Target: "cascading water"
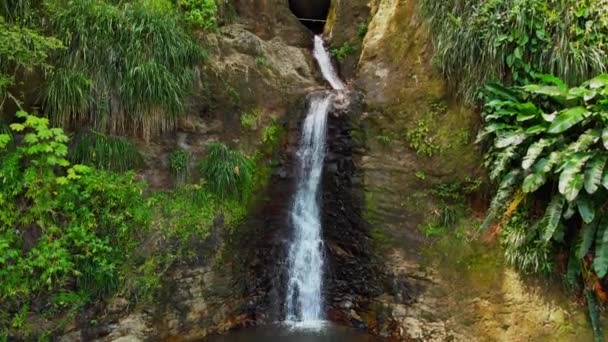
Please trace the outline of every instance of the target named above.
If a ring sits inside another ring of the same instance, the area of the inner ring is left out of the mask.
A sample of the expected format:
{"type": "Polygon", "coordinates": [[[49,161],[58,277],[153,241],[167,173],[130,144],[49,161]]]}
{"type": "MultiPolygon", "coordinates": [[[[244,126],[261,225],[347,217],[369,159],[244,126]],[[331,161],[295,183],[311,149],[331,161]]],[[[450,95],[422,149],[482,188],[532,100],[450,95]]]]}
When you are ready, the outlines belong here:
{"type": "Polygon", "coordinates": [[[341,90],[345,88],[345,86],[338,76],[333,66],[329,55],[323,44],[323,40],[320,36],[316,35],[314,38],[314,45],[313,56],[317,61],[321,70],[323,77],[329,82],[333,89],[337,90],[341,90]]]}
{"type": "MultiPolygon", "coordinates": [[[[297,155],[299,159],[299,177],[298,184],[291,213],[291,222],[294,228],[294,235],[289,252],[289,277],[287,286],[286,309],[286,321],[302,327],[315,328],[321,327],[324,319],[322,292],[323,268],[323,243],[321,235],[320,206],[318,192],[325,158],[326,128],[327,115],[332,103],[334,94],[330,92],[315,94],[311,97],[309,109],[303,125],[301,141],[297,155]]],[[[315,36],[313,54],[319,65],[324,78],[328,81],[334,90],[340,90],[345,88],[333,67],[329,56],[323,45],[323,39],[319,36],[315,36]]]]}

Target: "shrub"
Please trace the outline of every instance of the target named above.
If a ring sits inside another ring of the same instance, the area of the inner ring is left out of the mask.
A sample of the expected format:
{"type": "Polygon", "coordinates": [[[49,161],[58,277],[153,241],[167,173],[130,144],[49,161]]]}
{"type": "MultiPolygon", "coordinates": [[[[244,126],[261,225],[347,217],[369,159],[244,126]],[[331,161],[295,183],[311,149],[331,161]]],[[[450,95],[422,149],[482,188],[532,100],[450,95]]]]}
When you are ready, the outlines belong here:
{"type": "Polygon", "coordinates": [[[101,169],[116,171],[124,171],[133,170],[141,166],[143,159],[136,146],[127,139],[123,137],[112,136],[92,131],[79,134],[75,137],[70,150],[69,158],[72,163],[89,165],[101,169]]]}
{"type": "Polygon", "coordinates": [[[201,164],[201,172],[205,179],[210,190],[219,197],[223,199],[236,197],[242,199],[246,199],[251,192],[252,184],[253,164],[242,152],[238,151],[232,150],[222,143],[212,143],[208,148],[208,153],[206,158],[201,164]]]}
{"type": "Polygon", "coordinates": [[[348,43],[344,43],[344,44],[331,50],[331,52],[332,56],[336,58],[340,62],[345,60],[347,57],[352,55],[355,53],[357,48],[355,46],[348,43]]]}
{"type": "Polygon", "coordinates": [[[189,174],[189,160],[190,158],[188,152],[182,148],[178,148],[169,155],[169,168],[171,172],[176,179],[180,183],[185,183],[189,174]]]}
{"type": "MultiPolygon", "coordinates": [[[[0,325],[7,326],[5,320],[20,316],[19,309],[27,306],[31,298],[53,303],[59,311],[69,305],[80,305],[84,302],[104,296],[117,290],[123,277],[119,269],[135,248],[132,236],[137,229],[145,229],[149,219],[149,211],[141,195],[143,185],[137,182],[133,173],[119,174],[96,170],[82,165],[71,165],[66,159],[68,138],[60,128],[49,128],[47,119],[20,112],[16,116],[24,121],[10,125],[12,130],[23,135],[23,141],[17,143],[14,151],[6,151],[0,173],[0,325]]],[[[10,137],[5,134],[0,134],[0,149],[4,149],[10,137]]]]}
{"type": "Polygon", "coordinates": [[[421,4],[422,13],[428,19],[434,38],[436,62],[450,83],[462,93],[472,103],[480,86],[491,81],[497,81],[520,84],[530,81],[531,71],[554,74],[572,84],[577,84],[606,70],[608,59],[608,14],[605,1],[490,0],[476,0],[463,2],[459,0],[424,0],[421,4]]]}
{"type": "Polygon", "coordinates": [[[254,130],[257,129],[259,118],[261,113],[259,111],[255,110],[247,113],[242,113],[240,117],[240,122],[242,127],[250,130],[254,130]]]}
{"type": "Polygon", "coordinates": [[[605,167],[608,160],[608,131],[606,127],[608,107],[608,75],[601,75],[571,89],[558,78],[546,75],[534,75],[540,83],[508,88],[495,84],[486,86],[483,115],[484,125],[477,139],[486,146],[485,163],[491,179],[500,182],[482,228],[499,230],[504,226],[507,259],[527,271],[546,271],[550,269],[550,256],[553,250],[569,250],[568,281],[575,286],[582,283],[585,289],[603,292],[601,282],[592,279],[604,279],[608,273],[608,220],[605,209],[608,196],[608,171],[605,167]],[[544,205],[544,214],[525,217],[532,223],[522,223],[522,218],[515,216],[522,203],[531,203],[535,206],[544,205]]]}
{"type": "Polygon", "coordinates": [[[204,30],[211,30],[217,28],[218,24],[217,17],[218,7],[215,0],[178,0],[178,5],[184,13],[185,18],[190,24],[195,26],[204,30]]]}

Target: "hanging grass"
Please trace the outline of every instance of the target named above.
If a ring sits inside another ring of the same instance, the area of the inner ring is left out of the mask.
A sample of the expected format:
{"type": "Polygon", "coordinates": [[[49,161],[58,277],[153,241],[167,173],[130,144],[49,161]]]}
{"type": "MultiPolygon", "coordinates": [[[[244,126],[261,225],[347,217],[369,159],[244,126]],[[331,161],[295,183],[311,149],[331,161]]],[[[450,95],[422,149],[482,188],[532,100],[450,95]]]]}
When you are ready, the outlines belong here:
{"type": "Polygon", "coordinates": [[[245,199],[249,196],[252,186],[253,163],[242,152],[229,149],[225,144],[219,143],[212,143],[208,148],[207,158],[201,164],[201,172],[205,179],[210,190],[222,199],[233,198],[245,199]]]}
{"type": "Polygon", "coordinates": [[[69,158],[72,163],[89,165],[106,170],[120,171],[124,171],[136,169],[142,165],[143,159],[141,155],[133,144],[124,137],[109,136],[96,132],[79,133],[73,140],[73,145],[70,150],[69,158]]]}
{"type": "Polygon", "coordinates": [[[182,26],[174,11],[166,11],[154,1],[139,1],[114,4],[109,2],[89,0],[60,1],[47,7],[53,16],[53,28],[68,48],[57,56],[62,68],[79,71],[71,74],[59,72],[53,73],[50,78],[50,85],[45,98],[45,110],[54,121],[65,126],[84,123],[96,130],[113,134],[128,134],[141,136],[147,140],[152,136],[173,129],[178,116],[186,112],[196,72],[196,67],[205,57],[197,42],[182,26]],[[67,94],[59,94],[56,90],[62,87],[68,90],[67,94]]]}
{"type": "Polygon", "coordinates": [[[487,82],[498,81],[514,84],[530,82],[533,71],[556,75],[570,84],[577,84],[605,71],[608,64],[608,3],[604,0],[576,1],[550,0],[446,0],[442,1],[422,0],[421,5],[422,14],[428,19],[434,40],[436,62],[451,86],[455,87],[469,102],[473,101],[479,87],[487,82]]]}

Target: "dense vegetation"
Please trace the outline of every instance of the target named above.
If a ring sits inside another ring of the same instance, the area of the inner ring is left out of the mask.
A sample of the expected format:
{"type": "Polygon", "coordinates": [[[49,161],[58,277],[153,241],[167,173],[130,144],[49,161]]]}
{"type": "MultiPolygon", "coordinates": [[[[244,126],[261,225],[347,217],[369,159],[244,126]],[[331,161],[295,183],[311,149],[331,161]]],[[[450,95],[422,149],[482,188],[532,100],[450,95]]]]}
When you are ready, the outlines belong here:
{"type": "Polygon", "coordinates": [[[233,229],[247,212],[256,192],[268,179],[270,158],[279,140],[274,122],[259,127],[272,133],[255,132],[261,151],[248,155],[217,141],[209,147],[205,158],[192,156],[188,150],[178,147],[168,157],[167,166],[175,181],[175,188],[151,192],[138,171],[145,161],[134,140],[150,138],[173,129],[177,118],[188,113],[194,87],[204,82],[198,70],[206,56],[197,36],[216,29],[221,22],[215,0],[149,0],[117,1],[67,0],[35,1],[0,1],[0,341],[16,338],[26,340],[53,336],[85,306],[119,294],[135,304],[151,301],[162,285],[163,276],[178,261],[183,263],[199,255],[192,250],[208,237],[214,229],[233,229]],[[48,319],[52,324],[37,323],[48,319]]]}
{"type": "Polygon", "coordinates": [[[17,114],[18,123],[11,124],[12,134],[0,133],[0,156],[3,162],[0,171],[0,326],[0,337],[9,335],[28,338],[31,327],[26,324],[26,317],[32,312],[49,317],[60,314],[68,319],[86,304],[119,292],[137,302],[149,300],[159,288],[162,276],[178,258],[188,258],[191,251],[187,248],[191,242],[204,240],[210,233],[216,217],[221,214],[226,228],[234,227],[245,214],[255,189],[263,185],[269,174],[265,156],[261,154],[251,158],[220,143],[213,144],[207,158],[202,163],[204,169],[213,164],[213,171],[204,172],[205,181],[185,183],[173,191],[148,193],[144,182],[138,181],[135,172],[108,171],[69,162],[68,137],[61,128],[50,128],[48,119],[21,112],[17,114]],[[163,239],[153,241],[160,248],[143,250],[139,247],[159,236],[163,239]]]}
{"type": "MultiPolygon", "coordinates": [[[[595,295],[606,302],[606,276],[608,272],[608,224],[605,208],[608,198],[608,174],[605,167],[608,160],[608,75],[602,74],[572,89],[554,76],[536,75],[542,83],[508,88],[493,84],[486,87],[483,113],[484,127],[477,140],[486,144],[485,164],[492,180],[499,181],[499,186],[483,226],[502,233],[507,259],[524,271],[549,273],[558,269],[554,255],[560,253],[564,255],[567,284],[573,289],[584,292],[593,315],[597,315],[595,295]]],[[[597,322],[597,317],[592,317],[592,322],[597,322]]]]}
{"type": "Polygon", "coordinates": [[[608,6],[604,0],[474,0],[470,1],[448,0],[443,1],[423,0],[421,5],[423,14],[429,19],[431,29],[434,34],[434,43],[436,50],[436,62],[452,86],[465,95],[472,103],[480,85],[493,81],[521,84],[531,81],[531,72],[538,72],[555,75],[573,86],[605,71],[608,60],[608,6]]]}
{"type": "Polygon", "coordinates": [[[421,11],[428,21],[434,40],[435,62],[453,88],[464,96],[469,103],[480,103],[483,122],[478,138],[485,151],[484,164],[491,180],[497,183],[496,191],[482,228],[491,230],[493,236],[500,236],[507,260],[525,272],[559,273],[564,275],[567,284],[585,298],[598,341],[602,339],[598,324],[598,302],[607,302],[608,234],[605,206],[608,198],[608,178],[604,172],[608,157],[608,75],[604,74],[608,65],[608,4],[603,0],[538,0],[444,1],[422,0],[421,11]]]}

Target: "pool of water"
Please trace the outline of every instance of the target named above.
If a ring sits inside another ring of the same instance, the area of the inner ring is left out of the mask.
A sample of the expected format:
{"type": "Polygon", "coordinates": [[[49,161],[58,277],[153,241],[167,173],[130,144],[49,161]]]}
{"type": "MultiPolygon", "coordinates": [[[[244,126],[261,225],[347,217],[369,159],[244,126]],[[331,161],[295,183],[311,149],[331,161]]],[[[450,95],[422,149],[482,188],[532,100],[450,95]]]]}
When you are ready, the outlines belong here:
{"type": "Polygon", "coordinates": [[[325,324],[322,328],[316,327],[307,328],[305,327],[295,327],[279,325],[252,328],[235,331],[225,335],[215,336],[205,339],[204,342],[375,342],[386,341],[386,339],[364,334],[356,330],[349,328],[335,325],[325,324]]]}

